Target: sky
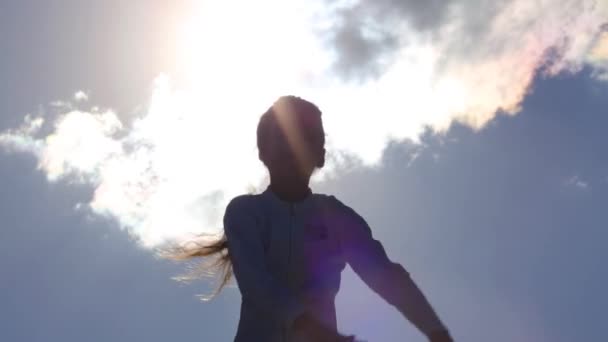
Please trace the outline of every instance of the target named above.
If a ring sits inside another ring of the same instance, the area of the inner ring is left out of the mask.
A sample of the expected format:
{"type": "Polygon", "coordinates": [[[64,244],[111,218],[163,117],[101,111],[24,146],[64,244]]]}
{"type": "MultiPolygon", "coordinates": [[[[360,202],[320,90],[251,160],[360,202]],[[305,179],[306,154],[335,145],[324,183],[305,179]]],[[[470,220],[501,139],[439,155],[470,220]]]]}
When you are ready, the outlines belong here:
{"type": "MultiPolygon", "coordinates": [[[[601,243],[607,239],[608,161],[604,128],[608,122],[608,3],[601,1],[367,1],[261,2],[255,5],[234,1],[25,1],[0,3],[0,180],[3,190],[0,194],[0,339],[11,341],[161,341],[169,339],[228,341],[235,335],[240,297],[234,285],[211,302],[199,302],[195,296],[209,288],[204,281],[185,286],[171,280],[184,266],[155,258],[154,248],[192,233],[217,232],[225,203],[236,194],[263,189],[266,179],[255,149],[255,123],[260,114],[280,95],[297,94],[317,103],[323,112],[328,136],[329,164],[314,181],[313,190],[333,194],[362,214],[393,260],[402,263],[420,285],[458,341],[600,341],[608,297],[601,291],[608,286],[608,273],[602,263],[608,255],[601,243]]],[[[347,270],[337,302],[339,329],[371,341],[424,340],[415,329],[347,270]]]]}

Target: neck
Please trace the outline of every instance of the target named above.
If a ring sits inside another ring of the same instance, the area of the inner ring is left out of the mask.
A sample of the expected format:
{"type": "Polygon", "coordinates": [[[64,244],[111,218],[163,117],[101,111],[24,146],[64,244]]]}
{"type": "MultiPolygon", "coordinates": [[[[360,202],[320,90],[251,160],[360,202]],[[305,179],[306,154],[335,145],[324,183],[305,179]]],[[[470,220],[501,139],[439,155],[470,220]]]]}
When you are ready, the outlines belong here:
{"type": "Polygon", "coordinates": [[[311,192],[307,182],[298,182],[296,181],[284,182],[273,180],[271,178],[271,182],[269,186],[273,193],[282,200],[288,202],[297,202],[302,200],[306,198],[311,192]]]}

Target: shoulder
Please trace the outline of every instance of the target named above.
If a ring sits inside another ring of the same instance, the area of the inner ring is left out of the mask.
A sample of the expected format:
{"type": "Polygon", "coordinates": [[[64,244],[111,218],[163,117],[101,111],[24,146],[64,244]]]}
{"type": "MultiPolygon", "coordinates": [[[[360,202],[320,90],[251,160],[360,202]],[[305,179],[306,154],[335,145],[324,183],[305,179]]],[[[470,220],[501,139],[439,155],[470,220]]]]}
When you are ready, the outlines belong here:
{"type": "Polygon", "coordinates": [[[319,193],[315,193],[314,195],[317,201],[320,203],[324,204],[324,205],[336,208],[350,208],[335,196],[333,195],[319,193]]]}
{"type": "Polygon", "coordinates": [[[330,211],[330,213],[343,216],[359,216],[356,211],[349,206],[344,203],[333,195],[321,194],[315,194],[317,200],[325,209],[330,211]]]}
{"type": "Polygon", "coordinates": [[[330,220],[337,224],[339,227],[348,231],[357,227],[363,228],[365,230],[369,230],[369,227],[365,219],[355,210],[334,196],[330,195],[318,194],[319,201],[323,204],[324,209],[330,220]]]}
{"type": "Polygon", "coordinates": [[[225,212],[225,216],[237,215],[252,211],[260,200],[260,195],[248,194],[243,194],[245,195],[240,195],[233,198],[229,201],[226,207],[225,212]]]}
{"type": "Polygon", "coordinates": [[[335,197],[335,196],[327,194],[319,193],[314,193],[313,195],[317,203],[321,203],[327,205],[337,205],[342,203],[335,197]]]}
{"type": "Polygon", "coordinates": [[[260,199],[259,195],[246,194],[237,196],[231,199],[227,205],[223,216],[224,230],[229,238],[234,238],[234,233],[239,232],[239,235],[246,231],[250,231],[253,227],[257,226],[257,222],[259,222],[259,216],[256,210],[259,206],[257,203],[260,199]]]}
{"type": "Polygon", "coordinates": [[[240,208],[245,207],[250,205],[255,201],[257,196],[259,195],[249,194],[242,194],[244,195],[239,195],[231,199],[228,203],[227,208],[240,208]]]}

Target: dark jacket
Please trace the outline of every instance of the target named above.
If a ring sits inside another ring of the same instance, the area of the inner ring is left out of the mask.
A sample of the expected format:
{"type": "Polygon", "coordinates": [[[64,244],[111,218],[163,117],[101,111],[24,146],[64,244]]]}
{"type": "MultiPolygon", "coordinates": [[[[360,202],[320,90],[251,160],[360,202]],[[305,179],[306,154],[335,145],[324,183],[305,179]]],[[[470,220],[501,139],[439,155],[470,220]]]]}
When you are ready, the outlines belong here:
{"type": "Polygon", "coordinates": [[[390,261],[380,243],[372,237],[370,228],[362,217],[332,196],[312,194],[300,202],[292,203],[282,201],[268,188],[260,195],[245,195],[234,198],[227,207],[224,218],[224,227],[228,240],[229,251],[237,283],[242,295],[241,313],[235,342],[252,342],[257,341],[278,342],[307,341],[301,336],[295,336],[291,328],[294,319],[306,310],[329,326],[336,329],[336,317],[334,301],[340,285],[341,272],[347,263],[377,293],[407,316],[414,309],[414,322],[422,332],[444,328],[434,313],[425,309],[425,305],[420,305],[420,313],[413,307],[425,299],[402,266],[390,261]]]}

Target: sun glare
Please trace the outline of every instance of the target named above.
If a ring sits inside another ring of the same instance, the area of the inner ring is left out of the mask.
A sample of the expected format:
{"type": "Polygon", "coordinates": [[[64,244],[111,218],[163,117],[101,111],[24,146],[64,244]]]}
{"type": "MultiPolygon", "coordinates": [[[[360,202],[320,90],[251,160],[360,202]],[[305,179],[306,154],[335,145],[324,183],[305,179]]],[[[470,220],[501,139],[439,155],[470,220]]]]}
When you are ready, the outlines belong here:
{"type": "Polygon", "coordinates": [[[327,57],[310,31],[306,12],[300,7],[277,0],[255,1],[202,1],[184,19],[177,38],[177,70],[185,81],[185,86],[180,88],[181,97],[179,102],[186,113],[185,130],[206,127],[203,140],[198,146],[217,146],[217,141],[224,141],[229,137],[229,146],[224,145],[221,151],[206,151],[205,156],[215,161],[216,154],[226,155],[226,149],[234,153],[230,146],[251,146],[254,140],[255,125],[259,116],[279,95],[311,93],[311,86],[315,81],[315,75],[321,75],[327,64],[327,57]]]}
{"type": "Polygon", "coordinates": [[[311,72],[319,68],[319,62],[322,52],[312,34],[306,30],[309,26],[304,11],[298,11],[298,7],[288,6],[285,2],[270,0],[252,2],[250,1],[223,1],[203,2],[185,19],[179,32],[177,52],[178,67],[185,76],[192,87],[205,91],[236,93],[254,93],[256,98],[260,96],[274,96],[277,92],[302,85],[311,72]]]}
{"type": "Polygon", "coordinates": [[[605,10],[595,11],[587,17],[566,11],[550,12],[548,18],[560,25],[535,24],[543,9],[536,5],[523,12],[519,6],[526,1],[517,1],[491,21],[492,27],[478,47],[470,51],[453,45],[453,38],[470,38],[468,30],[460,31],[458,20],[450,30],[433,35],[422,34],[414,27],[387,22],[376,23],[391,33],[394,39],[386,50],[372,51],[378,42],[365,40],[365,24],[348,15],[356,2],[316,0],[189,0],[193,7],[184,9],[175,29],[174,65],[156,78],[150,99],[132,122],[122,122],[120,114],[93,107],[88,111],[77,109],[89,102],[88,93],[78,92],[73,97],[79,106],[58,102],[54,105],[62,111],[48,136],[40,132],[43,117],[26,119],[22,127],[0,133],[0,144],[34,153],[39,159],[39,166],[51,180],[74,176],[95,186],[95,198],[89,203],[94,212],[114,217],[145,245],[151,246],[195,232],[217,232],[221,227],[221,216],[229,198],[264,185],[265,170],[257,157],[255,133],[259,116],[281,95],[298,95],[317,104],[322,111],[329,157],[323,172],[338,168],[341,160],[357,160],[367,166],[379,165],[388,141],[416,140],[424,130],[445,131],[456,120],[479,130],[498,112],[515,114],[537,70],[545,62],[547,47],[562,46],[562,34],[579,42],[568,46],[556,69],[582,65],[581,55],[600,70],[605,70],[606,37],[596,35],[598,21],[604,22],[605,10]],[[485,42],[501,42],[501,49],[488,50],[485,42]],[[351,67],[347,73],[337,65],[351,67]],[[368,60],[374,67],[370,74],[368,60]]]}
{"type": "Polygon", "coordinates": [[[101,185],[92,206],[100,211],[121,213],[125,206],[117,207],[113,203],[137,203],[120,216],[128,216],[127,225],[136,230],[136,235],[146,237],[142,242],[147,245],[155,245],[167,239],[182,237],[192,232],[200,232],[203,226],[207,232],[219,230],[219,218],[227,200],[249,188],[260,186],[265,174],[262,164],[257,159],[255,140],[255,128],[259,117],[278,96],[286,94],[310,95],[316,74],[321,75],[327,58],[311,33],[307,31],[306,16],[295,7],[273,0],[264,2],[224,1],[202,2],[185,17],[176,41],[176,61],[181,83],[177,84],[172,74],[162,75],[156,79],[147,112],[134,122],[132,130],[126,140],[126,145],[136,146],[127,159],[118,163],[106,163],[105,173],[112,175],[112,180],[124,179],[124,182],[108,182],[114,185],[101,185]],[[145,184],[144,192],[138,182],[145,184]]]}

